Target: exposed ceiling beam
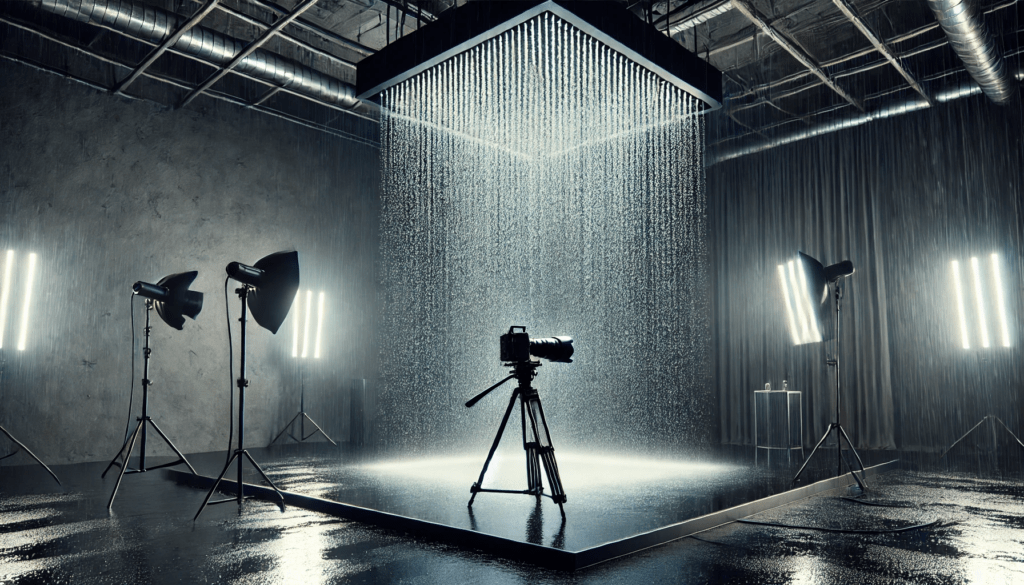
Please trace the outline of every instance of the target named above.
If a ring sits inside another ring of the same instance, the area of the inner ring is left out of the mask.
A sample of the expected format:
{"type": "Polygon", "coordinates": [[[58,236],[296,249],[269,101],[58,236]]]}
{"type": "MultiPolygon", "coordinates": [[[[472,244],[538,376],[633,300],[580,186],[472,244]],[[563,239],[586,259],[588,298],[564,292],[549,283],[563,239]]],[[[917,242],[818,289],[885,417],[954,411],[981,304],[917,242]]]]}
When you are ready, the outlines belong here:
{"type": "Polygon", "coordinates": [[[297,18],[304,12],[313,6],[319,0],[305,0],[289,14],[280,18],[267,30],[253,41],[226,65],[211,75],[199,86],[190,92],[179,104],[179,108],[184,107],[226,75],[243,60],[268,41],[273,38],[275,34],[297,18]]]}
{"type": "Polygon", "coordinates": [[[195,26],[212,11],[216,8],[221,0],[209,0],[205,5],[201,7],[169,37],[152,50],[138,67],[136,67],[130,75],[116,85],[111,91],[116,94],[121,93],[132,83],[169,48],[177,43],[183,35],[195,26]]]}
{"type": "Polygon", "coordinates": [[[835,5],[868,40],[883,57],[894,67],[913,89],[921,95],[930,106],[935,104],[933,98],[928,94],[911,73],[907,71],[886,44],[873,32],[854,7],[846,0],[832,0],[835,5]]]}
{"type": "Polygon", "coordinates": [[[834,82],[828,74],[806,53],[787,39],[782,34],[769,24],[748,4],[743,0],[731,0],[733,7],[740,12],[804,66],[809,70],[831,89],[863,113],[864,109],[861,103],[834,82]]]}

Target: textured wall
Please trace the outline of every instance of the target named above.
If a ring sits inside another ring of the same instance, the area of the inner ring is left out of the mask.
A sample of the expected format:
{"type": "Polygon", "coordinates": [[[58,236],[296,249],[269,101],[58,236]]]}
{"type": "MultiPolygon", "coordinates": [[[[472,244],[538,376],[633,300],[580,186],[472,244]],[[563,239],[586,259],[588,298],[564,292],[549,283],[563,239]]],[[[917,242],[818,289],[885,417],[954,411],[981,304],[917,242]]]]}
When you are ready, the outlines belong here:
{"type": "MultiPolygon", "coordinates": [[[[130,285],[137,280],[153,282],[170,273],[199,270],[193,289],[206,293],[203,312],[180,332],[167,327],[154,313],[150,413],[185,453],[225,449],[227,438],[229,376],[223,268],[232,259],[251,263],[274,250],[298,249],[304,289],[327,290],[322,359],[300,368],[291,355],[293,313],[275,337],[250,320],[246,435],[248,445],[263,446],[298,410],[298,386],[305,381],[307,410],[332,433],[347,439],[347,379],[376,377],[375,318],[379,171],[377,150],[207,99],[185,111],[168,111],[152,104],[119,98],[18,65],[0,61],[0,251],[17,250],[16,278],[28,251],[39,258],[26,351],[18,352],[13,342],[20,324],[22,289],[12,290],[11,316],[4,337],[0,422],[49,463],[108,459],[118,447],[127,416],[131,350],[129,318],[130,285]]],[[[239,301],[232,292],[230,300],[237,371],[239,301]]],[[[141,347],[142,302],[136,301],[137,348],[141,347]]],[[[137,351],[136,408],[138,412],[141,351],[137,351]]]]}

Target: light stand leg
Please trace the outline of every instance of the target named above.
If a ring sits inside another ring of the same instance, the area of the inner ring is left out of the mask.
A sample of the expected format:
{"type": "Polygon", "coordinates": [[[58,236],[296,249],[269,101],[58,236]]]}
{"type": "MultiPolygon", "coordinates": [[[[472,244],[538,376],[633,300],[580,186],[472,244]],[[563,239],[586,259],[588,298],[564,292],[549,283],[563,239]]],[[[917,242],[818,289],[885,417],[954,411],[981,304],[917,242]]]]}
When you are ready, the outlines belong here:
{"type": "Polygon", "coordinates": [[[851,474],[862,491],[867,491],[867,486],[863,477],[866,473],[863,463],[849,438],[841,425],[837,425],[838,432],[837,436],[840,440],[838,444],[840,455],[842,459],[841,439],[845,439],[849,447],[860,467],[862,477],[858,477],[855,469],[843,457],[843,461],[850,470],[851,474]]]}
{"type": "Polygon", "coordinates": [[[62,485],[60,481],[53,471],[35,455],[25,445],[19,441],[4,428],[0,425],[0,430],[14,443],[21,449],[31,457],[50,474],[59,485],[62,485]]]}
{"type": "Polygon", "coordinates": [[[180,450],[177,448],[152,419],[147,419],[147,423],[153,426],[160,436],[165,442],[174,452],[179,457],[179,461],[150,468],[148,469],[154,469],[176,465],[180,463],[185,463],[194,475],[199,475],[187,460],[180,450]]]}
{"type": "Polygon", "coordinates": [[[520,396],[518,387],[513,393],[487,457],[485,461],[477,482],[471,486],[471,498],[467,506],[471,507],[478,492],[481,491],[482,483],[488,467],[495,453],[505,429],[516,400],[520,396]]]}
{"type": "Polygon", "coordinates": [[[799,478],[804,470],[813,458],[815,454],[828,437],[833,429],[834,423],[831,423],[827,429],[804,462],[793,479],[794,484],[799,478]]]}
{"type": "Polygon", "coordinates": [[[304,441],[315,435],[319,433],[329,442],[334,446],[338,446],[322,429],[315,421],[304,412],[301,413],[305,420],[307,420],[317,429],[308,435],[302,437],[302,441],[304,441]]]}
{"type": "Polygon", "coordinates": [[[998,422],[1020,447],[1024,448],[1024,442],[1013,433],[1002,420],[994,415],[986,415],[975,425],[965,433],[952,444],[940,455],[940,459],[944,457],[958,444],[969,436],[983,424],[987,421],[992,421],[994,429],[995,427],[995,422],[998,422]]]}
{"type": "Polygon", "coordinates": [[[117,493],[118,489],[127,469],[131,454],[134,448],[145,421],[139,418],[139,422],[135,430],[132,434],[129,442],[127,452],[121,451],[124,455],[122,464],[120,466],[119,474],[109,500],[108,501],[108,511],[112,508],[112,504],[117,493]]]}
{"type": "MultiPolygon", "coordinates": [[[[194,517],[194,523],[210,502],[211,498],[233,462],[236,458],[240,457],[241,451],[236,450],[228,460],[219,476],[205,498],[204,501],[194,517]]],[[[213,503],[221,503],[233,500],[221,500],[223,501],[213,503]]]]}
{"type": "MultiPolygon", "coordinates": [[[[282,429],[274,438],[268,445],[268,447],[272,445],[284,434],[291,429],[295,422],[302,414],[301,412],[293,417],[282,429]]],[[[288,433],[293,440],[298,440],[290,433],[288,433]]]]}

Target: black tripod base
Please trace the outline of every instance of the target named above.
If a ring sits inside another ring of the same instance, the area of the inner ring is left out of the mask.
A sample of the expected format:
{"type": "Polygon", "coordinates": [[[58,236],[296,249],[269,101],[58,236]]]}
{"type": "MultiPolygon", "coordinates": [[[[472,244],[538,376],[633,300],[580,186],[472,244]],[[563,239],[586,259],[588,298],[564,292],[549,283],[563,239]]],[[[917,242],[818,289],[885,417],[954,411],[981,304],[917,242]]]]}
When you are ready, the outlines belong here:
{"type": "Polygon", "coordinates": [[[138,418],[138,425],[128,440],[110,462],[101,475],[102,479],[114,465],[118,465],[119,469],[118,477],[108,502],[108,510],[111,509],[119,487],[124,475],[131,473],[141,473],[161,468],[174,466],[185,463],[194,475],[199,475],[183,455],[149,416],[138,418]],[[140,467],[136,469],[128,469],[128,463],[138,438],[145,435],[147,426],[151,426],[178,457],[177,461],[150,467],[145,467],[145,438],[140,452],[140,467]]]}
{"type": "Polygon", "coordinates": [[[252,466],[257,470],[262,477],[274,490],[277,494],[280,501],[280,506],[283,511],[285,506],[284,501],[284,497],[281,492],[246,450],[242,449],[236,449],[206,496],[194,519],[195,522],[208,505],[211,505],[232,502],[237,502],[240,507],[244,499],[247,499],[244,493],[244,485],[241,480],[241,472],[242,458],[247,459],[252,466]],[[237,497],[214,501],[210,501],[231,465],[238,458],[238,470],[237,497]]]}
{"type": "Polygon", "coordinates": [[[946,456],[954,447],[965,439],[982,426],[987,421],[992,423],[993,427],[993,442],[995,442],[995,424],[998,423],[1014,440],[1024,450],[1024,444],[1019,437],[1017,437],[1001,419],[994,415],[987,415],[951,445],[940,455],[940,459],[946,456]]]}
{"type": "MultiPolygon", "coordinates": [[[[10,433],[0,425],[0,432],[3,432],[8,438],[11,441],[17,445],[19,450],[22,450],[31,457],[51,475],[58,485],[62,485],[55,473],[22,443],[19,441],[10,433]]],[[[12,455],[17,452],[17,450],[10,454],[12,455]]]]}
{"type": "Polygon", "coordinates": [[[837,435],[838,462],[838,475],[842,475],[843,464],[850,469],[851,474],[856,481],[861,490],[867,490],[867,486],[864,481],[865,469],[862,461],[860,457],[842,426],[838,423],[832,422],[792,480],[794,484],[798,480],[807,466],[813,458],[815,454],[824,443],[834,429],[837,435]],[[856,471],[842,455],[842,441],[845,440],[850,450],[854,455],[861,471],[859,478],[856,471]]]}
{"type": "Polygon", "coordinates": [[[286,424],[280,432],[268,445],[268,447],[272,445],[282,436],[286,434],[293,440],[298,443],[304,442],[319,433],[329,442],[334,446],[338,444],[332,440],[312,418],[307,415],[304,411],[301,411],[286,424]],[[299,437],[294,436],[290,431],[297,421],[302,422],[308,421],[316,429],[306,436],[300,431],[299,437]]]}

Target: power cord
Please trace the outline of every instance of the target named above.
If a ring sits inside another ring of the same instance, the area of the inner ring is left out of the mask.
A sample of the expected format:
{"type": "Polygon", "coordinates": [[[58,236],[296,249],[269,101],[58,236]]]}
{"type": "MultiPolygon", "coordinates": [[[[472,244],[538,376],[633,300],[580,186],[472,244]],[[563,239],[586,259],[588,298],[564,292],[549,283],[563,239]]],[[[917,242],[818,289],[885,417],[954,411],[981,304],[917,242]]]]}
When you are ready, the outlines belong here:
{"type": "Polygon", "coordinates": [[[939,519],[929,523],[909,526],[893,529],[871,529],[867,530],[847,529],[838,529],[823,527],[793,525],[742,519],[740,519],[736,522],[747,524],[766,526],[788,529],[794,529],[813,530],[834,533],[859,534],[879,534],[898,533],[939,526],[942,524],[939,519]]]}
{"type": "Polygon", "coordinates": [[[230,277],[226,277],[224,285],[225,311],[229,346],[229,435],[226,464],[229,462],[232,454],[231,447],[233,439],[233,385],[234,381],[233,372],[233,346],[231,330],[229,308],[228,285],[230,277]]]}
{"type": "Polygon", "coordinates": [[[134,389],[135,363],[135,341],[134,300],[136,296],[133,292],[130,296],[131,348],[131,376],[129,402],[128,413],[123,443],[121,449],[127,445],[129,437],[129,431],[131,424],[133,403],[134,389]]]}

